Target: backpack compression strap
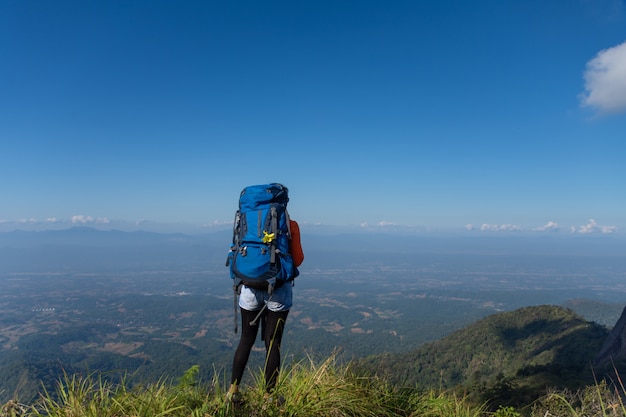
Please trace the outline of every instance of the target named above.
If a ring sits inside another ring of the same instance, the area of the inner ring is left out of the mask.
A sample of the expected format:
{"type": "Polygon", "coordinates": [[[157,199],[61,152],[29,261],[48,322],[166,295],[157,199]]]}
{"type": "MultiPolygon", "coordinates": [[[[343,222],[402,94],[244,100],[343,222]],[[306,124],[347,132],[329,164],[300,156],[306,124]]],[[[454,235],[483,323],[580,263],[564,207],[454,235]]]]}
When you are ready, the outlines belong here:
{"type": "Polygon", "coordinates": [[[278,224],[277,211],[275,207],[271,207],[270,211],[271,217],[271,230],[270,234],[274,234],[274,239],[270,243],[270,263],[275,265],[276,259],[276,239],[278,231],[278,224]]]}

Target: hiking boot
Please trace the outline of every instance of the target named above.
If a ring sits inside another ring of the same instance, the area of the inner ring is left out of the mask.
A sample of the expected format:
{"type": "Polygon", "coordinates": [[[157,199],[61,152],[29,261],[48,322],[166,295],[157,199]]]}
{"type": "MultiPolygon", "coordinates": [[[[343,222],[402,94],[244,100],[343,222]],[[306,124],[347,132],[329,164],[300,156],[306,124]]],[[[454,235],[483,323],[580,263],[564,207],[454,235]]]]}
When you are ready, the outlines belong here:
{"type": "Polygon", "coordinates": [[[243,405],[244,401],[242,396],[239,392],[235,392],[231,394],[227,394],[227,401],[229,401],[235,408],[240,407],[243,405]]]}
{"type": "Polygon", "coordinates": [[[271,407],[275,407],[280,408],[285,402],[285,398],[281,395],[277,395],[269,393],[264,394],[264,403],[262,407],[264,411],[270,408],[271,407]]]}

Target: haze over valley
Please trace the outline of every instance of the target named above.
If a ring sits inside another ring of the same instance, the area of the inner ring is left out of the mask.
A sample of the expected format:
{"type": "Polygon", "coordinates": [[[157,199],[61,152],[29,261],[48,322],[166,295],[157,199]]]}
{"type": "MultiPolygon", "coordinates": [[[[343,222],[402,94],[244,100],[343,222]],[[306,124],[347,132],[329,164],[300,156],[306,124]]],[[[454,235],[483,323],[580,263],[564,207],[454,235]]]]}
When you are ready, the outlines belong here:
{"type": "MultiPolygon", "coordinates": [[[[132,373],[139,378],[158,378],[164,374],[178,376],[193,364],[199,364],[204,378],[228,370],[238,335],[234,333],[233,293],[225,262],[230,233],[224,232],[202,235],[135,233],[75,228],[61,231],[0,233],[0,361],[3,384],[0,389],[3,401],[19,391],[32,396],[42,381],[50,385],[63,371],[132,373]]],[[[306,260],[294,287],[295,305],[288,318],[285,348],[287,362],[309,356],[326,357],[339,348],[341,357],[347,359],[385,352],[406,352],[426,342],[436,340],[487,315],[531,305],[550,304],[569,306],[587,319],[612,327],[626,303],[626,279],[625,241],[618,237],[600,237],[584,239],[518,236],[464,238],[383,234],[302,234],[306,260]]],[[[259,365],[262,355],[262,345],[258,342],[253,360],[259,365]]]]}

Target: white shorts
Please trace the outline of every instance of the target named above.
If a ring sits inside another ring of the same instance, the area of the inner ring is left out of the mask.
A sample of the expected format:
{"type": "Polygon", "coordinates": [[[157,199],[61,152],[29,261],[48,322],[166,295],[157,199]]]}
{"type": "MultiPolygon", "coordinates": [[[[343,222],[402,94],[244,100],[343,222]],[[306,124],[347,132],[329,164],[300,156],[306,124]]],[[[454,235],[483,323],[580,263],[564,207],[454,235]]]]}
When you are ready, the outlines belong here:
{"type": "Polygon", "coordinates": [[[274,290],[271,298],[266,290],[253,289],[242,285],[239,300],[239,306],[244,309],[250,311],[256,311],[261,309],[264,303],[267,303],[267,308],[271,311],[277,312],[290,310],[293,303],[293,284],[287,281],[284,285],[274,290]]]}

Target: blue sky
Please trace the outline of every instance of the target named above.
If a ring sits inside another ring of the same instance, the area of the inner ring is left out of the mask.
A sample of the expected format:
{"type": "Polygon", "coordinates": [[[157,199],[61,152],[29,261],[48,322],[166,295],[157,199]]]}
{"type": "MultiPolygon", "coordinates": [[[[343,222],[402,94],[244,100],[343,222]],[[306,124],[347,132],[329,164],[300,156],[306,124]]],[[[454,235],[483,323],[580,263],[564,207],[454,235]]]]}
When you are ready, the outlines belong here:
{"type": "Polygon", "coordinates": [[[476,233],[517,230],[625,234],[626,225],[626,4],[623,0],[439,1],[94,1],[37,1],[5,0],[0,5],[0,230],[57,228],[81,225],[115,228],[148,228],[166,224],[205,230],[232,221],[239,191],[246,185],[277,181],[290,187],[290,213],[303,224],[363,227],[406,226],[419,230],[456,230],[476,233]]]}

